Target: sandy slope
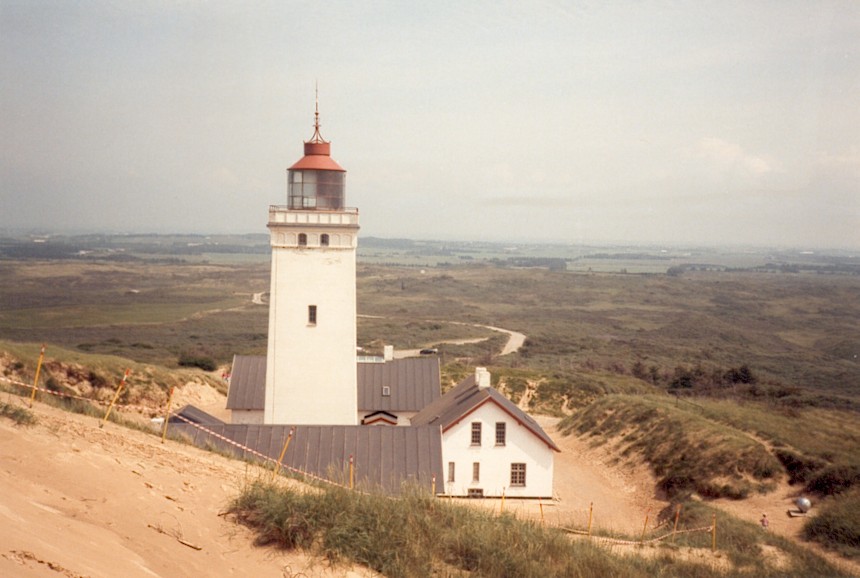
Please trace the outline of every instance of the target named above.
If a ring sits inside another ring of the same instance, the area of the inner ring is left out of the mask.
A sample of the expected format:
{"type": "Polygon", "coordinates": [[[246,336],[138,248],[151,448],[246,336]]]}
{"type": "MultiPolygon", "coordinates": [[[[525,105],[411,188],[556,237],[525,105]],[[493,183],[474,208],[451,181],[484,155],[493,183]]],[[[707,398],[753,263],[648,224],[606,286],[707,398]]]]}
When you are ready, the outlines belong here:
{"type": "MultiPolygon", "coordinates": [[[[219,514],[246,482],[260,475],[260,469],[170,441],[163,445],[158,438],[109,424],[101,430],[97,419],[66,413],[38,403],[34,409],[40,424],[30,427],[17,427],[9,419],[0,419],[0,562],[0,576],[78,576],[170,577],[193,576],[282,576],[285,568],[312,576],[370,575],[369,570],[339,568],[328,571],[324,562],[301,555],[254,547],[252,533],[219,514]]],[[[581,528],[587,524],[589,504],[594,503],[594,525],[634,532],[641,528],[647,507],[660,505],[648,491],[654,484],[648,473],[610,466],[602,453],[578,439],[553,435],[564,451],[556,457],[556,502],[542,504],[547,521],[581,528]]],[[[184,394],[210,411],[223,404],[224,400],[193,388],[184,394]]],[[[539,505],[533,501],[507,500],[506,510],[539,517],[539,505]]],[[[499,500],[486,500],[481,506],[499,510],[499,500]]],[[[553,434],[554,418],[545,418],[542,423],[553,434]]],[[[19,398],[9,397],[11,403],[26,403],[19,398]]]]}
{"type": "MultiPolygon", "coordinates": [[[[0,576],[29,577],[153,577],[288,576],[302,570],[309,576],[368,576],[372,573],[341,567],[327,572],[324,562],[301,555],[253,547],[251,532],[219,515],[245,482],[259,475],[259,469],[170,441],[163,446],[158,438],[110,424],[99,430],[99,420],[65,413],[37,403],[38,426],[18,427],[5,417],[0,420],[0,576]]],[[[19,398],[10,397],[10,402],[19,404],[19,398]]]]}

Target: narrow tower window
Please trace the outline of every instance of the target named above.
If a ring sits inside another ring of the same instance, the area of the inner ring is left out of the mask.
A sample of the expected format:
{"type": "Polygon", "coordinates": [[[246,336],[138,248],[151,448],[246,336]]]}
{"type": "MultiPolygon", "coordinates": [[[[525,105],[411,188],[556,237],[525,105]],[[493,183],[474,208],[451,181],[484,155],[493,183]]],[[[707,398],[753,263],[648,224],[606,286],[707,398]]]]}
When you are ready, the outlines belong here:
{"type": "Polygon", "coordinates": [[[329,235],[327,234],[322,234],[320,238],[320,245],[323,246],[329,246],[330,242],[329,241],[329,235]]]}
{"type": "Polygon", "coordinates": [[[317,321],[317,305],[308,305],[308,325],[316,325],[317,321]]]}
{"type": "Polygon", "coordinates": [[[300,233],[298,236],[298,245],[301,246],[307,246],[307,235],[304,233],[300,233]]]}

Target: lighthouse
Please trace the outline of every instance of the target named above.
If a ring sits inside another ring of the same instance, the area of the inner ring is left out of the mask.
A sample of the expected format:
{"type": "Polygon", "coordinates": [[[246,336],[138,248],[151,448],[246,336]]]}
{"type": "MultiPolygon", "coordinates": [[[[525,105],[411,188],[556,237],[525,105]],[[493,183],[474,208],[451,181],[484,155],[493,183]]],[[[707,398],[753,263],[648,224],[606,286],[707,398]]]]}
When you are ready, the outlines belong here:
{"type": "Polygon", "coordinates": [[[356,310],[356,251],[359,226],[357,209],[345,207],[345,170],[330,156],[331,144],[320,135],[319,108],[317,103],[314,116],[314,132],[312,138],[304,143],[304,157],[287,169],[287,205],[269,207],[268,224],[272,252],[264,414],[264,424],[312,424],[357,425],[356,310]]]}

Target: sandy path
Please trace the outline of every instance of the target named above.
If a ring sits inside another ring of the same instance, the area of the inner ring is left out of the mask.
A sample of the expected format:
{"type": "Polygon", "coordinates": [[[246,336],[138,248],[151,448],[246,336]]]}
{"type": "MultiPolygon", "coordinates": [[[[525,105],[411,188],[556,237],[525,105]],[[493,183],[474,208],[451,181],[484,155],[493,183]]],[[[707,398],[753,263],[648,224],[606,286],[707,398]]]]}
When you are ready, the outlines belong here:
{"type": "Polygon", "coordinates": [[[219,515],[244,484],[258,476],[260,469],[170,441],[163,445],[158,438],[110,424],[99,430],[99,420],[66,413],[37,403],[34,410],[40,420],[37,426],[18,427],[5,417],[0,420],[0,576],[30,577],[159,577],[284,576],[284,570],[303,571],[309,576],[367,576],[371,573],[342,567],[328,572],[324,562],[299,554],[252,546],[252,533],[219,515]]]}

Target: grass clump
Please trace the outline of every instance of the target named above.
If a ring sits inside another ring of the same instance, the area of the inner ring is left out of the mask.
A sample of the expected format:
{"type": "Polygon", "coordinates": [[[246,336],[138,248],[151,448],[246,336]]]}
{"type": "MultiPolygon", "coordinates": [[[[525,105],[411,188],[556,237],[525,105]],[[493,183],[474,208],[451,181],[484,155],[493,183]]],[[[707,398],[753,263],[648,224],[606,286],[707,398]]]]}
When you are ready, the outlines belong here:
{"type": "MultiPolygon", "coordinates": [[[[328,487],[304,492],[256,481],[245,488],[228,509],[243,523],[257,529],[258,543],[308,550],[331,561],[362,564],[390,578],[439,575],[450,576],[576,577],[639,578],[658,576],[713,578],[725,576],[725,570],[673,557],[669,547],[660,557],[619,556],[585,539],[573,539],[558,530],[508,515],[495,516],[487,511],[437,499],[416,491],[407,491],[399,498],[351,492],[345,489],[328,487]]],[[[843,576],[814,555],[780,537],[765,533],[752,524],[720,516],[718,535],[721,552],[726,552],[733,565],[732,576],[769,577],[825,575],[843,576]],[[785,552],[791,565],[774,566],[761,559],[761,546],[765,542],[785,552]]],[[[709,526],[714,511],[704,504],[689,502],[684,515],[687,526],[709,526]]],[[[711,552],[709,533],[679,535],[679,546],[700,550],[705,557],[711,552]]]]}
{"type": "Polygon", "coordinates": [[[844,556],[856,559],[860,558],[860,517],[858,513],[860,509],[860,490],[854,490],[843,495],[838,496],[824,503],[818,515],[808,520],[804,527],[804,534],[807,539],[813,540],[837,551],[844,556]]]}
{"type": "MultiPolygon", "coordinates": [[[[506,516],[497,519],[487,512],[452,505],[416,492],[407,492],[397,500],[374,494],[358,494],[339,488],[326,488],[319,492],[305,493],[257,482],[251,485],[235,500],[230,509],[242,522],[257,529],[259,544],[277,544],[283,547],[309,549],[329,560],[362,564],[389,577],[428,576],[444,570],[445,575],[454,575],[543,577],[592,575],[584,570],[580,553],[593,549],[572,544],[564,535],[506,516]]],[[[622,571],[623,564],[605,558],[600,576],[632,575],[622,571]]],[[[645,576],[643,572],[634,572],[632,576],[645,576]]]]}
{"type": "Polygon", "coordinates": [[[17,425],[27,426],[36,424],[38,420],[35,414],[28,409],[14,404],[4,402],[0,402],[0,415],[11,420],[17,425]]]}

